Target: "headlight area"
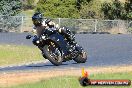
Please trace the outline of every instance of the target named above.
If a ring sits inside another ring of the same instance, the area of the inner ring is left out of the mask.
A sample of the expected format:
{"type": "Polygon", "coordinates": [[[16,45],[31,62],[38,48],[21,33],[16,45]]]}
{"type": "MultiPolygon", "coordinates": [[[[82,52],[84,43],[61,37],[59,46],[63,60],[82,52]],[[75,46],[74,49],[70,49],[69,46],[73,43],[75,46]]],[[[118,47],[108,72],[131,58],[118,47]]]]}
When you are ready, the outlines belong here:
{"type": "Polygon", "coordinates": [[[38,44],[41,42],[38,40],[35,42],[38,44]]]}
{"type": "Polygon", "coordinates": [[[43,34],[41,38],[45,40],[46,39],[46,35],[45,37],[43,34]]]}

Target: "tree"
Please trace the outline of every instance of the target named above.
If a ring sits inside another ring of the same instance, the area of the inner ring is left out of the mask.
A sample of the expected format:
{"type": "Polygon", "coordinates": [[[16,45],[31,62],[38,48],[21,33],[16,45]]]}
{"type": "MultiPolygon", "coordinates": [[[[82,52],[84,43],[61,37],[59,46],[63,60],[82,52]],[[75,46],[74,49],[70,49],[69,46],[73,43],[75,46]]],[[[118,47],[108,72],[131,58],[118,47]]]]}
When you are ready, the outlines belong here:
{"type": "Polygon", "coordinates": [[[22,3],[18,0],[1,0],[0,3],[0,15],[4,15],[13,16],[19,14],[21,11],[22,3]]]}
{"type": "Polygon", "coordinates": [[[36,0],[27,0],[23,1],[23,9],[26,10],[30,9],[34,9],[35,5],[34,7],[34,1],[36,0]]]}
{"type": "Polygon", "coordinates": [[[86,3],[88,3],[93,0],[76,0],[76,6],[78,10],[80,10],[82,5],[86,3]]]}
{"type": "Polygon", "coordinates": [[[0,23],[2,23],[4,27],[5,29],[6,27],[6,30],[14,28],[12,29],[16,29],[20,24],[21,26],[21,21],[22,23],[21,19],[22,21],[21,17],[17,16],[18,17],[14,17],[12,16],[20,15],[22,4],[19,0],[1,0],[0,3],[0,15],[2,15],[0,18],[0,23]]]}
{"type": "Polygon", "coordinates": [[[108,3],[106,2],[102,4],[102,11],[104,14],[104,19],[113,19],[111,20],[118,19],[127,20],[132,19],[132,1],[130,0],[129,0],[126,2],[125,3],[125,4],[120,2],[119,0],[115,0],[114,2],[110,3],[108,3]]]}
{"type": "Polygon", "coordinates": [[[129,19],[132,20],[132,0],[127,0],[129,1],[125,2],[124,9],[125,9],[124,14],[125,15],[123,15],[125,19],[129,19]]]}
{"type": "Polygon", "coordinates": [[[87,2],[81,5],[80,14],[81,19],[82,18],[89,19],[98,19],[102,18],[103,13],[102,15],[101,10],[101,5],[102,3],[100,1],[96,0],[92,0],[89,2],[87,2]]]}
{"type": "Polygon", "coordinates": [[[111,20],[116,19],[120,19],[122,14],[123,6],[123,4],[118,0],[116,0],[112,3],[106,3],[108,2],[103,3],[102,8],[103,14],[104,12],[105,19],[113,19],[111,20]]]}
{"type": "Polygon", "coordinates": [[[44,14],[46,17],[59,18],[57,17],[62,18],[78,18],[79,16],[78,10],[76,8],[76,1],[74,0],[58,0],[60,1],[56,0],[39,0],[38,5],[37,3],[36,11],[38,11],[44,13],[44,14]]]}

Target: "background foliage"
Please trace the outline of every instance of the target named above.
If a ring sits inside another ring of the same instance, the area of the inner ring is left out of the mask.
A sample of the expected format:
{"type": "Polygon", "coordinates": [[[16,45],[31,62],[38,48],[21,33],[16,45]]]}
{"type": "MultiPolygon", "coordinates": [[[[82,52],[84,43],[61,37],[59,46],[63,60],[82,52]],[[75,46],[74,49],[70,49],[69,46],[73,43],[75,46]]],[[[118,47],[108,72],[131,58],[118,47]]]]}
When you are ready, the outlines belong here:
{"type": "Polygon", "coordinates": [[[104,19],[112,19],[112,20],[116,19],[120,19],[127,20],[132,19],[132,1],[130,0],[127,1],[129,2],[122,3],[118,0],[116,0],[111,3],[104,2],[102,5],[102,11],[104,14],[104,19]]]}
{"type": "Polygon", "coordinates": [[[22,3],[18,0],[1,0],[0,3],[0,15],[5,15],[12,16],[16,15],[21,12],[22,3]]]}
{"type": "Polygon", "coordinates": [[[0,19],[0,23],[4,25],[0,25],[2,26],[6,26],[7,27],[3,27],[9,29],[14,29],[18,27],[21,23],[21,17],[19,17],[20,14],[22,10],[22,2],[19,0],[1,0],[0,3],[0,15],[4,15],[5,16],[1,16],[0,19]],[[19,16],[17,17],[8,17],[10,16],[19,16]]]}
{"type": "Polygon", "coordinates": [[[35,0],[26,0],[24,1],[23,2],[23,10],[34,9],[35,6],[34,3],[35,0]]]}
{"type": "Polygon", "coordinates": [[[76,1],[74,0],[39,0],[38,5],[37,3],[36,11],[39,11],[45,14],[45,16],[54,18],[58,17],[63,18],[79,18],[79,13],[77,9],[76,8],[76,1]]]}
{"type": "Polygon", "coordinates": [[[54,18],[79,18],[96,19],[112,19],[110,20],[117,19],[121,19],[125,20],[128,19],[132,19],[132,1],[130,0],[126,0],[128,1],[124,3],[119,1],[120,0],[112,0],[114,1],[110,0],[109,2],[106,0],[39,0],[39,1],[36,7],[36,11],[39,11],[45,14],[45,16],[51,17],[54,18]]]}
{"type": "Polygon", "coordinates": [[[18,0],[1,0],[0,3],[0,15],[5,15],[12,16],[20,14],[21,11],[28,13],[30,9],[30,14],[31,16],[34,12],[35,11],[39,11],[43,13],[46,17],[55,18],[78,18],[95,19],[116,19],[131,20],[132,18],[132,0],[126,0],[126,2],[125,3],[121,2],[118,0],[83,0],[20,0],[24,2],[23,3],[18,0]]]}
{"type": "Polygon", "coordinates": [[[81,19],[82,18],[91,19],[101,19],[103,15],[101,11],[101,4],[103,3],[98,0],[92,0],[90,1],[85,3],[81,5],[80,14],[81,19]]]}

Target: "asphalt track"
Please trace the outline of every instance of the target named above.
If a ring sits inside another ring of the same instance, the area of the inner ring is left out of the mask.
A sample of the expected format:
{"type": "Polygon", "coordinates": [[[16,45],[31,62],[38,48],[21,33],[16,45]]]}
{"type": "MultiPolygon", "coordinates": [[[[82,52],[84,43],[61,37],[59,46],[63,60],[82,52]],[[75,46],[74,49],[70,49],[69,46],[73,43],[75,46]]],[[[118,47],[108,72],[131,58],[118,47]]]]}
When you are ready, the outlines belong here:
{"type": "MultiPolygon", "coordinates": [[[[7,67],[0,67],[0,72],[11,71],[28,70],[43,70],[58,69],[73,68],[90,67],[110,66],[121,65],[132,65],[132,35],[126,35],[120,34],[116,35],[106,34],[76,34],[76,41],[85,49],[88,54],[88,59],[86,63],[81,64],[77,64],[73,61],[69,61],[64,63],[60,66],[55,66],[53,65],[49,62],[45,63],[31,64],[19,66],[7,67]]],[[[0,33],[0,44],[11,44],[33,46],[31,40],[26,40],[25,37],[28,33],[0,33]]]]}

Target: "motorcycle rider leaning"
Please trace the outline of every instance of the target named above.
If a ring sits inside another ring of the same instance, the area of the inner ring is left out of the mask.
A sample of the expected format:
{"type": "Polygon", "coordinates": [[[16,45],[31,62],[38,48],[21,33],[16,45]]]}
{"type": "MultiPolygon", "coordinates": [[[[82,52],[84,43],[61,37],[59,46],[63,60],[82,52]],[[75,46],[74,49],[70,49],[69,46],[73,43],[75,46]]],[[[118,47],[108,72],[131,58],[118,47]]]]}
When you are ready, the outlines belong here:
{"type": "MultiPolygon", "coordinates": [[[[52,21],[49,19],[43,19],[43,17],[41,13],[38,12],[36,13],[32,16],[32,21],[34,25],[33,30],[34,33],[35,31],[37,35],[35,37],[32,42],[33,42],[34,45],[37,45],[37,40],[39,40],[45,29],[46,30],[52,31],[52,30],[56,31],[65,37],[69,43],[69,44],[74,45],[76,44],[75,39],[75,37],[73,33],[68,29],[63,27],[64,28],[59,28],[57,24],[56,24],[52,21]]],[[[69,51],[70,51],[73,46],[72,45],[69,49],[69,51]]]]}

